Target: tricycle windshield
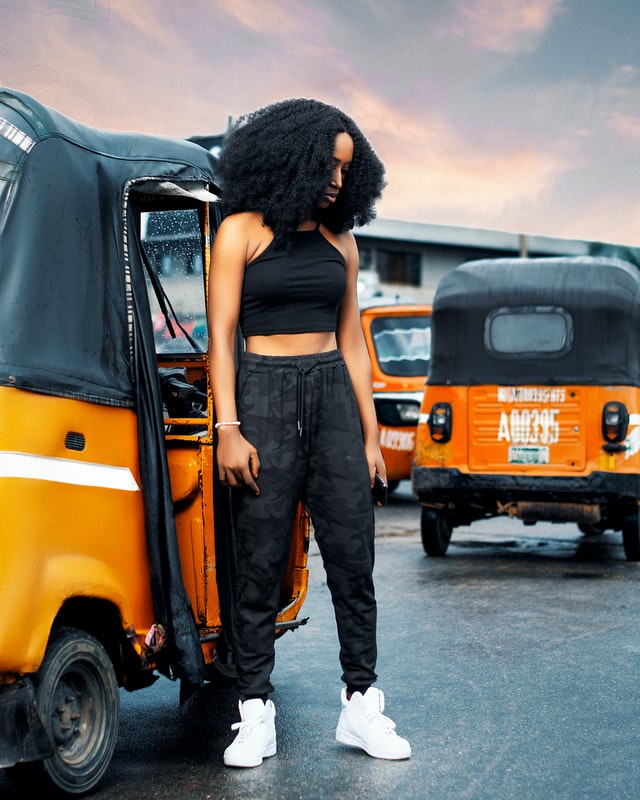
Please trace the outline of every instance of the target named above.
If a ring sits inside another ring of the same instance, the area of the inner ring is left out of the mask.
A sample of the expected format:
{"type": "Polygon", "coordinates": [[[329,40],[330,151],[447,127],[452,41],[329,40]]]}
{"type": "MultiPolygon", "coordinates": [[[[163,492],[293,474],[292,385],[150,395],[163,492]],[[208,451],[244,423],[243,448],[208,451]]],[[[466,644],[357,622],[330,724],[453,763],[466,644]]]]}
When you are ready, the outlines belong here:
{"type": "Polygon", "coordinates": [[[201,231],[197,209],[145,211],[141,216],[141,241],[149,262],[149,266],[162,290],[159,297],[148,273],[147,284],[157,354],[205,352],[207,347],[206,305],[204,287],[201,231]],[[161,297],[167,298],[166,314],[161,305],[161,297]]]}
{"type": "Polygon", "coordinates": [[[391,315],[387,317],[380,316],[371,321],[371,333],[374,345],[376,358],[381,369],[384,374],[401,377],[419,377],[428,374],[431,343],[430,317],[426,315],[404,316],[391,315]]]}

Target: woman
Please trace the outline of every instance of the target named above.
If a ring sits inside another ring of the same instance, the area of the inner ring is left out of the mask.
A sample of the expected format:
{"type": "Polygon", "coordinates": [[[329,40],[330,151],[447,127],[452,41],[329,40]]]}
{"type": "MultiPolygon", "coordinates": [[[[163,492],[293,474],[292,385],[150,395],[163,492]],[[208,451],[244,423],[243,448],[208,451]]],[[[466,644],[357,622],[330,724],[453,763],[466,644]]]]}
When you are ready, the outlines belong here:
{"type": "Polygon", "coordinates": [[[219,166],[225,217],[213,243],[209,295],[210,377],[217,417],[219,474],[222,483],[240,491],[237,515],[237,583],[234,625],[234,655],[241,698],[238,734],[223,756],[227,766],[254,767],[276,752],[275,709],[271,699],[275,624],[280,586],[286,568],[294,514],[300,500],[310,512],[335,610],[343,672],[342,708],[336,733],[337,740],[380,758],[401,759],[410,757],[410,744],[395,733],[393,722],[383,715],[384,696],[376,687],[376,607],[372,576],[374,556],[374,523],[371,490],[376,473],[386,480],[371,389],[371,369],[361,328],[357,297],[358,251],[350,228],[370,221],[384,185],[384,168],[355,123],[338,109],[314,100],[296,99],[273,104],[239,119],[226,138],[219,166]],[[245,341],[245,350],[236,376],[235,349],[238,323],[245,341]]]}

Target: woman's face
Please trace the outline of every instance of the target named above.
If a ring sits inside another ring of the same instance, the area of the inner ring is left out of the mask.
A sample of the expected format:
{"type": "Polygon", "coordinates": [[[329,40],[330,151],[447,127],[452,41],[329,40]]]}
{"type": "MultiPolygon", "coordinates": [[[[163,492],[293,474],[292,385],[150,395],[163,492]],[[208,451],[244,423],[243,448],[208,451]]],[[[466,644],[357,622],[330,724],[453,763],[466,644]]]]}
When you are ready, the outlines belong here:
{"type": "Polygon", "coordinates": [[[341,132],[336,137],[333,154],[333,170],[330,182],[326,188],[319,202],[319,208],[324,209],[335,203],[342,187],[343,181],[349,169],[353,158],[354,146],[351,136],[345,132],[341,132]]]}

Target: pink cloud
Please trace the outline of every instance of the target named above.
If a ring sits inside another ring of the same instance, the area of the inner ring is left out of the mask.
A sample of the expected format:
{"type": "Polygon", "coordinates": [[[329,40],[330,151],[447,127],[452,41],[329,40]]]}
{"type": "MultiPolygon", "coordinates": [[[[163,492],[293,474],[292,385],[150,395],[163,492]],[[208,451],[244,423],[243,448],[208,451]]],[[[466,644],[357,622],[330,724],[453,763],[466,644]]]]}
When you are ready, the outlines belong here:
{"type": "Polygon", "coordinates": [[[213,2],[218,9],[246,29],[262,36],[267,35],[275,35],[279,39],[292,35],[320,21],[323,16],[322,9],[311,5],[300,0],[288,0],[285,8],[281,7],[277,10],[271,3],[260,0],[234,0],[230,2],[223,0],[223,2],[213,2]]]}
{"type": "Polygon", "coordinates": [[[386,214],[394,210],[393,216],[415,216],[417,208],[428,216],[434,213],[459,211],[466,216],[482,217],[485,228],[489,223],[500,227],[505,214],[513,216],[517,213],[519,228],[527,228],[526,213],[551,191],[558,179],[570,169],[571,165],[563,158],[543,151],[530,144],[493,153],[471,148],[449,148],[437,139],[438,149],[423,154],[420,168],[415,161],[416,153],[410,157],[395,160],[389,175],[389,186],[385,195],[386,214]]]}
{"type": "MultiPolygon", "coordinates": [[[[489,132],[483,138],[462,130],[434,112],[403,112],[385,101],[361,83],[349,79],[345,91],[346,101],[345,110],[357,120],[387,167],[388,185],[379,209],[380,216],[394,218],[530,232],[536,218],[549,202],[555,187],[572,170],[578,168],[578,155],[563,144],[551,149],[548,143],[524,138],[500,142],[489,132]]],[[[544,224],[555,223],[552,217],[544,224]]]]}
{"type": "Polygon", "coordinates": [[[610,118],[610,126],[614,132],[630,140],[634,140],[640,143],[640,115],[617,113],[610,118]]]}
{"type": "Polygon", "coordinates": [[[507,53],[534,50],[539,38],[550,25],[556,15],[563,10],[564,0],[465,0],[460,4],[458,16],[443,32],[464,37],[474,49],[507,53]]]}

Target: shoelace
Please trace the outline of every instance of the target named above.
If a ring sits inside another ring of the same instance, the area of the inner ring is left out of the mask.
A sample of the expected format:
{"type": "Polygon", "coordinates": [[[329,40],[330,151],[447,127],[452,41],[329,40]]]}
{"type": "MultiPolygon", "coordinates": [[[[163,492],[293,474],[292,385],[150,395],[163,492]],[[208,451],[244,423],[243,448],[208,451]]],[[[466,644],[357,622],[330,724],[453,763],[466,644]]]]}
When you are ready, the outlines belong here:
{"type": "Polygon", "coordinates": [[[385,729],[385,732],[390,733],[396,730],[396,724],[392,719],[386,716],[381,712],[377,710],[372,710],[366,709],[365,716],[372,722],[378,724],[385,729]]]}
{"type": "Polygon", "coordinates": [[[236,731],[234,730],[239,730],[239,739],[243,739],[256,727],[265,721],[261,719],[259,720],[242,720],[231,725],[231,730],[236,731]]]}

